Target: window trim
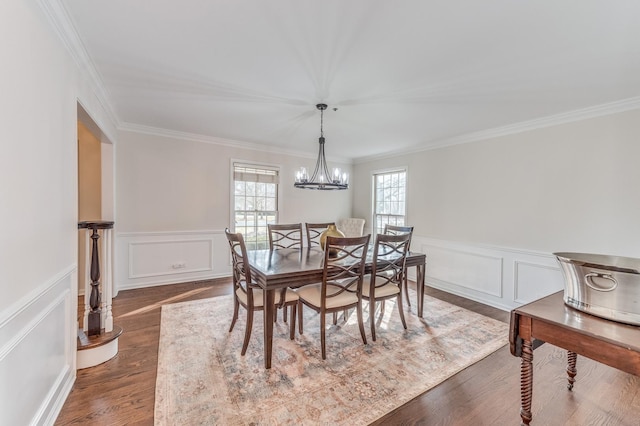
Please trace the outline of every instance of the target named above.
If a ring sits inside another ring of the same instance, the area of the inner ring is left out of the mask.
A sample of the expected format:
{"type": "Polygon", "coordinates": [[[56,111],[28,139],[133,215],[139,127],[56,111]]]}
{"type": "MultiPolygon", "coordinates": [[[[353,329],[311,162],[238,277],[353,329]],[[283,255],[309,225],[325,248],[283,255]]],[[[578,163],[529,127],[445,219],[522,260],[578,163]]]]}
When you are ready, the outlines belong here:
{"type": "MultiPolygon", "coordinates": [[[[278,164],[239,159],[237,158],[230,158],[229,169],[229,210],[228,227],[231,232],[236,232],[235,225],[235,165],[267,169],[273,169],[278,171],[278,175],[280,180],[282,179],[282,166],[278,164]]],[[[279,182],[277,188],[276,223],[279,223],[279,216],[282,205],[282,182],[279,182]]]]}
{"type": "Polygon", "coordinates": [[[405,213],[404,217],[405,225],[409,222],[409,171],[409,167],[405,165],[406,166],[399,166],[381,169],[371,170],[371,187],[371,229],[372,239],[376,234],[376,220],[375,222],[376,214],[375,206],[376,200],[376,185],[375,180],[377,175],[401,172],[405,172],[405,213]]]}

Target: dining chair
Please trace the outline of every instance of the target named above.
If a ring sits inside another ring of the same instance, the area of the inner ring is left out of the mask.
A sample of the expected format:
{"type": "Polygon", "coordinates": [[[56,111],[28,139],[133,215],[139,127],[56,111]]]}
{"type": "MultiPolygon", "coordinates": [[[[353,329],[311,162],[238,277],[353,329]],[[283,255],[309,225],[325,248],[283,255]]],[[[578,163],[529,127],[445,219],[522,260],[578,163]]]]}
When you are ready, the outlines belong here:
{"type": "Polygon", "coordinates": [[[299,294],[298,319],[299,333],[303,335],[303,306],[308,306],[320,315],[320,335],[322,359],[326,359],[326,314],[343,311],[352,307],[356,307],[360,332],[364,344],[367,344],[364,327],[361,300],[365,265],[370,235],[360,237],[327,237],[324,253],[323,274],[322,282],[301,287],[295,291],[299,294]],[[348,287],[352,287],[352,291],[347,291],[348,287]]]}
{"type": "MultiPolygon", "coordinates": [[[[372,340],[376,341],[375,324],[376,301],[383,305],[385,300],[396,298],[396,304],[404,329],[407,329],[404,313],[402,299],[404,278],[406,274],[406,261],[411,235],[407,234],[394,235],[378,234],[374,246],[372,270],[370,275],[365,276],[365,282],[362,289],[362,300],[369,300],[369,316],[372,340]]],[[[381,305],[381,315],[385,313],[381,305]]]]}
{"type": "MultiPolygon", "coordinates": [[[[413,226],[402,226],[385,224],[384,234],[391,235],[397,235],[408,234],[410,235],[409,242],[407,249],[407,251],[410,251],[410,245],[413,232],[413,226]]],[[[410,299],[408,296],[408,278],[406,274],[404,276],[404,282],[403,284],[406,297],[407,303],[410,308],[411,305],[410,299]]]]}
{"type": "Polygon", "coordinates": [[[335,225],[335,222],[328,222],[326,223],[305,223],[306,232],[307,238],[307,243],[308,247],[320,246],[320,235],[331,225],[335,225]]]}
{"type": "Polygon", "coordinates": [[[297,223],[293,224],[267,224],[268,229],[269,245],[270,250],[281,248],[302,248],[302,223],[297,223]]]}
{"type": "MultiPolygon", "coordinates": [[[[238,318],[239,310],[239,306],[243,306],[247,312],[247,321],[241,355],[245,355],[251,334],[253,322],[253,314],[257,311],[262,311],[264,306],[263,291],[259,286],[252,281],[251,270],[246,248],[243,237],[241,233],[231,233],[228,228],[224,230],[230,246],[232,258],[234,301],[234,311],[232,321],[229,332],[232,331],[238,318]]],[[[294,341],[295,335],[295,330],[296,312],[299,296],[292,290],[287,288],[280,292],[276,292],[275,303],[277,307],[290,306],[291,310],[290,333],[290,339],[294,341]]]]}
{"type": "MultiPolygon", "coordinates": [[[[293,248],[302,249],[302,223],[295,223],[293,224],[268,224],[269,250],[287,248],[293,248]]],[[[287,323],[287,306],[285,305],[282,312],[284,322],[287,323]]],[[[277,315],[274,318],[275,321],[277,315]]]]}
{"type": "Polygon", "coordinates": [[[364,231],[365,219],[361,218],[346,218],[338,220],[337,225],[338,229],[343,232],[346,237],[351,237],[362,236],[364,231]]]}
{"type": "Polygon", "coordinates": [[[402,226],[386,224],[385,223],[384,234],[390,235],[394,235],[409,234],[412,236],[414,226],[402,226]]]}

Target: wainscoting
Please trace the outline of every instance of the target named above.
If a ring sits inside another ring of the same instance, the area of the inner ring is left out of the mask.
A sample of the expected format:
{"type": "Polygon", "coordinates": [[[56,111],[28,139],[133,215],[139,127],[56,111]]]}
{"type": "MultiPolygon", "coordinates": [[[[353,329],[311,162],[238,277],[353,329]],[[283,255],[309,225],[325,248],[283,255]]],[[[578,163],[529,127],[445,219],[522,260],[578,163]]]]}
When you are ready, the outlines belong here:
{"type": "MultiPolygon", "coordinates": [[[[511,309],[563,289],[564,283],[560,269],[553,254],[507,248],[477,245],[427,238],[414,235],[412,245],[413,250],[427,253],[426,283],[433,287],[505,310],[511,309]]],[[[120,233],[116,235],[116,287],[120,290],[223,277],[230,275],[231,271],[228,245],[222,229],[201,231],[130,233],[120,233]]],[[[409,277],[415,280],[415,268],[409,271],[409,277]]]]}
{"type": "Polygon", "coordinates": [[[116,292],[122,290],[193,281],[229,276],[231,272],[229,247],[223,230],[205,230],[199,231],[152,232],[120,233],[116,234],[115,271],[115,282],[116,292]]]}
{"type": "Polygon", "coordinates": [[[7,310],[7,316],[0,318],[0,377],[7,386],[0,387],[0,423],[10,425],[45,424],[53,424],[72,386],[76,376],[76,335],[77,329],[76,314],[77,295],[76,264],[55,276],[7,310]]]}
{"type": "MultiPolygon", "coordinates": [[[[427,254],[426,282],[429,286],[471,299],[504,310],[509,310],[558,291],[564,289],[564,279],[556,259],[551,253],[542,253],[508,248],[466,244],[455,242],[413,236],[412,249],[427,254]]],[[[415,271],[409,271],[409,279],[415,279],[415,271]]]]}

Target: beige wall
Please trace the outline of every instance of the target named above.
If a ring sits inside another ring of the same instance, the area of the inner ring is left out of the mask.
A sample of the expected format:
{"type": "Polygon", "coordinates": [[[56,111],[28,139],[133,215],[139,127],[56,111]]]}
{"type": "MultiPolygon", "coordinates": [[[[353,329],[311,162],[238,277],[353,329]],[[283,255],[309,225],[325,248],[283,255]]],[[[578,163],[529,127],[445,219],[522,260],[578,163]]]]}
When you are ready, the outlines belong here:
{"type": "MultiPolygon", "coordinates": [[[[301,158],[283,154],[231,147],[215,144],[128,132],[121,132],[116,157],[116,182],[118,232],[135,232],[221,230],[230,225],[230,169],[232,160],[251,161],[280,166],[281,180],[280,191],[280,223],[335,220],[351,215],[351,191],[314,191],[295,189],[293,183],[296,170],[302,165],[312,169],[315,164],[315,158],[301,158]]],[[[349,165],[340,164],[341,169],[351,170],[349,165]]]]}
{"type": "Polygon", "coordinates": [[[78,221],[93,220],[100,220],[102,212],[101,177],[101,142],[80,122],[78,122],[78,221]]]}
{"type": "Polygon", "coordinates": [[[371,171],[396,166],[408,166],[408,221],[415,226],[415,236],[547,252],[562,251],[583,251],[640,257],[640,198],[637,187],[640,182],[640,142],[640,111],[636,110],[476,142],[358,164],[354,166],[354,182],[358,189],[354,194],[354,215],[371,218],[371,171]]]}
{"type": "MultiPolygon", "coordinates": [[[[96,136],[91,133],[83,123],[78,121],[78,221],[98,220],[102,220],[102,172],[101,143],[96,136]]],[[[86,230],[79,230],[78,235],[78,288],[80,292],[84,291],[85,279],[85,271],[88,255],[85,250],[86,244],[86,230]]]]}

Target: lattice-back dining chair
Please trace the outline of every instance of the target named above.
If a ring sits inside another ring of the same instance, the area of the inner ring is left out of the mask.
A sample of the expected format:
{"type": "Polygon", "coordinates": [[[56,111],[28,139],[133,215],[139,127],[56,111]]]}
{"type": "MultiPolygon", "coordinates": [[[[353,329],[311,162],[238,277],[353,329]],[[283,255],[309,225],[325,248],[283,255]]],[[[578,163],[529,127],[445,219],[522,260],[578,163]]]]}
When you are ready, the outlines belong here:
{"type": "MultiPolygon", "coordinates": [[[[251,274],[250,264],[247,256],[247,252],[243,237],[241,233],[231,233],[228,228],[224,230],[231,249],[233,274],[234,306],[234,312],[229,332],[232,331],[238,318],[239,310],[239,306],[243,306],[247,312],[247,321],[241,355],[245,355],[251,334],[253,322],[253,315],[255,311],[262,311],[264,306],[263,291],[259,286],[252,281],[251,274]]],[[[276,292],[275,303],[278,307],[285,306],[291,306],[290,339],[294,341],[295,335],[295,328],[296,312],[299,296],[292,290],[287,288],[283,291],[276,292]]]]}
{"type": "MultiPolygon", "coordinates": [[[[302,241],[302,223],[295,223],[293,224],[268,224],[269,250],[293,248],[296,249],[302,249],[303,244],[302,241]]],[[[283,308],[283,321],[287,323],[287,307],[286,304],[283,308]]]]}
{"type": "Polygon", "coordinates": [[[302,223],[296,223],[294,224],[268,224],[269,246],[270,250],[281,248],[295,248],[302,249],[302,223]]]}
{"type": "MultiPolygon", "coordinates": [[[[384,234],[389,235],[396,235],[409,234],[411,239],[413,231],[414,226],[401,226],[385,224],[384,233],[384,234]]],[[[409,247],[410,245],[410,240],[409,242],[409,247]]]]}
{"type": "MultiPolygon", "coordinates": [[[[371,274],[366,276],[362,291],[362,298],[369,301],[369,315],[372,339],[376,341],[375,323],[376,302],[380,301],[382,306],[385,300],[394,298],[398,299],[396,305],[404,328],[407,329],[402,302],[402,287],[406,273],[406,258],[409,247],[411,234],[392,235],[378,234],[374,245],[373,262],[371,274]]],[[[381,306],[381,315],[385,312],[381,306]]]]}
{"type": "Polygon", "coordinates": [[[299,333],[303,335],[303,305],[307,306],[320,314],[320,332],[322,359],[326,359],[326,314],[345,310],[355,306],[357,310],[358,322],[363,343],[367,343],[364,328],[361,300],[365,263],[370,235],[360,237],[327,237],[325,248],[323,270],[323,278],[321,283],[303,286],[296,290],[300,298],[298,311],[299,333]],[[346,289],[351,286],[355,291],[350,292],[346,289]]]}
{"type": "MultiPolygon", "coordinates": [[[[409,234],[410,236],[408,245],[407,250],[410,251],[410,247],[413,230],[414,226],[402,226],[385,224],[384,234],[391,235],[398,235],[409,234]]],[[[404,277],[404,282],[403,284],[407,303],[410,308],[411,305],[410,299],[408,296],[408,278],[406,273],[404,277]]]]}
{"type": "Polygon", "coordinates": [[[320,235],[331,225],[335,225],[335,222],[328,222],[326,223],[305,223],[306,232],[307,238],[307,243],[308,247],[320,246],[320,235]]]}

